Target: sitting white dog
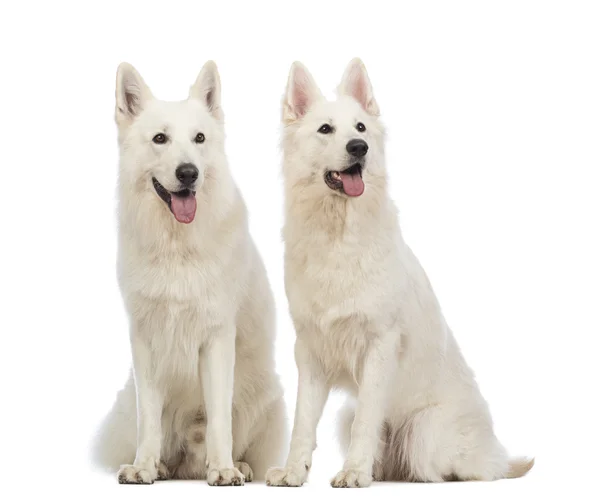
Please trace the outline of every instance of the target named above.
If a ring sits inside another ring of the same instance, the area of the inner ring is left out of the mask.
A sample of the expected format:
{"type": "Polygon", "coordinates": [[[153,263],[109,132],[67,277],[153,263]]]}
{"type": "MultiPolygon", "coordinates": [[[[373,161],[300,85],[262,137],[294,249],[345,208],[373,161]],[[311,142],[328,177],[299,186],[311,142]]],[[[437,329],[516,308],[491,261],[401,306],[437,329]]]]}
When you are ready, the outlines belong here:
{"type": "Polygon", "coordinates": [[[338,90],[339,98],[332,102],[325,100],[306,68],[297,62],[292,66],[283,102],[285,214],[285,280],[290,309],[297,334],[295,350],[299,379],[294,428],[286,467],[269,470],[266,483],[278,486],[300,486],[306,481],[316,443],[316,428],[331,387],[343,387],[355,398],[342,414],[342,436],[348,450],[343,468],[332,481],[333,487],[364,487],[376,480],[404,480],[437,482],[447,480],[490,480],[524,475],[533,463],[523,458],[511,459],[494,434],[489,410],[444,318],[424,270],[403,240],[398,224],[396,208],[387,193],[384,151],[384,128],[378,119],[379,111],[364,65],[357,58],[349,64],[338,90]]]}
{"type": "Polygon", "coordinates": [[[239,485],[264,476],[266,469],[280,458],[286,435],[285,407],[273,357],[275,329],[274,304],[264,267],[249,233],[245,205],[229,171],[225,155],[220,80],[215,64],[209,61],[202,69],[186,101],[170,102],[156,100],[136,70],[124,62],[117,73],[116,107],[120,152],[119,196],[119,282],[130,320],[133,373],[106,420],[97,439],[96,456],[100,464],[119,470],[119,483],[149,484],[164,478],[206,478],[210,485],[239,485]]]}

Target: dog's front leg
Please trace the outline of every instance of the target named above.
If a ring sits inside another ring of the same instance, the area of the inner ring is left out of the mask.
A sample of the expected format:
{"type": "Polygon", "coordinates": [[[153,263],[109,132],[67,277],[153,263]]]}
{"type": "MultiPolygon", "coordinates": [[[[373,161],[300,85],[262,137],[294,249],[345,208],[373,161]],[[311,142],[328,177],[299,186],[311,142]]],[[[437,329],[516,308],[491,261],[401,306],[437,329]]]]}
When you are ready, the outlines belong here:
{"type": "Polygon", "coordinates": [[[312,455],[316,445],[316,430],[328,396],[330,387],[323,370],[320,364],[303,344],[301,339],[297,339],[295,347],[295,355],[298,372],[298,388],[294,424],[288,459],[284,468],[270,468],[266,475],[266,481],[268,486],[300,486],[306,481],[312,462],[312,455]]]}
{"type": "Polygon", "coordinates": [[[233,386],[235,355],[235,326],[230,326],[216,331],[206,347],[200,353],[200,367],[207,418],[207,432],[206,436],[207,458],[207,481],[209,485],[215,486],[238,485],[244,484],[244,475],[234,467],[232,456],[232,414],[233,386]]]}
{"type": "Polygon", "coordinates": [[[151,484],[157,479],[160,460],[162,435],[161,422],[164,401],[164,397],[155,382],[152,355],[149,342],[149,335],[132,328],[131,343],[136,391],[137,429],[137,450],[133,465],[122,465],[117,476],[120,484],[151,484]]]}
{"type": "Polygon", "coordinates": [[[351,440],[344,465],[343,470],[339,472],[331,482],[332,487],[339,487],[348,488],[369,486],[372,481],[374,460],[380,437],[380,432],[384,417],[391,372],[390,367],[394,360],[396,351],[392,336],[388,335],[373,342],[365,355],[361,377],[359,384],[357,404],[354,420],[351,429],[351,440]]]}

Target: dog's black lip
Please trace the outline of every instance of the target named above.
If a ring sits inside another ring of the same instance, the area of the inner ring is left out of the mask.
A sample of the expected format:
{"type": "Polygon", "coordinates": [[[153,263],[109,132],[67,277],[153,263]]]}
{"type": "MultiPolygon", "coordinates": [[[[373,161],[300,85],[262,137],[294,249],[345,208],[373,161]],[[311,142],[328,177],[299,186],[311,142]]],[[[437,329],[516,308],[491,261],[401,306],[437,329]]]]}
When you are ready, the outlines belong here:
{"type": "Polygon", "coordinates": [[[152,180],[155,190],[160,197],[169,207],[170,209],[171,203],[171,196],[170,192],[165,189],[158,181],[154,176],[152,180]]]}
{"type": "Polygon", "coordinates": [[[343,170],[339,171],[326,171],[324,178],[325,182],[331,190],[343,191],[343,184],[341,180],[334,179],[332,176],[333,172],[353,174],[358,174],[362,177],[363,165],[360,163],[354,163],[349,167],[343,170]]]}
{"type": "Polygon", "coordinates": [[[192,190],[186,188],[181,190],[177,192],[170,192],[154,177],[152,177],[152,182],[156,192],[163,201],[168,205],[169,209],[171,209],[172,194],[180,197],[186,197],[191,194],[195,196],[196,192],[192,190]]]}

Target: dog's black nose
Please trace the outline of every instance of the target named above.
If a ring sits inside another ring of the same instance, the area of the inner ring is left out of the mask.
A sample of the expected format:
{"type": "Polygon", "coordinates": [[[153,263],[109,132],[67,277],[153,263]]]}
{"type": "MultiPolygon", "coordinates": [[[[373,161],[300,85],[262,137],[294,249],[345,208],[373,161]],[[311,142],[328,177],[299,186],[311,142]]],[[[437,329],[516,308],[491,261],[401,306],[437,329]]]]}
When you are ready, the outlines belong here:
{"type": "Polygon", "coordinates": [[[349,154],[358,157],[363,157],[367,153],[368,149],[368,144],[364,140],[360,139],[354,139],[347,142],[346,149],[349,154]]]}
{"type": "Polygon", "coordinates": [[[189,186],[193,184],[198,178],[199,174],[197,167],[193,164],[189,163],[185,163],[178,166],[176,170],[176,177],[180,180],[183,185],[189,186]]]}

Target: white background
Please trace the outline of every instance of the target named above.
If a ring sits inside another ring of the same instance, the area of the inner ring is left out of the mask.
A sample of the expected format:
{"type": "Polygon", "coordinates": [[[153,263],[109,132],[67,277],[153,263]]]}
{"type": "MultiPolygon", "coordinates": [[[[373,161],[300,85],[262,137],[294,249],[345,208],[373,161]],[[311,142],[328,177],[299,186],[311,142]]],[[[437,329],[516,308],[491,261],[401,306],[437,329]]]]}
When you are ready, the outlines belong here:
{"type": "Polygon", "coordinates": [[[563,1],[357,2],[230,2],[216,1],[114,3],[3,2],[0,26],[2,47],[0,173],[1,415],[0,494],[16,489],[10,500],[58,496],[64,500],[146,500],[257,497],[268,500],[322,496],[353,500],[370,496],[408,500],[530,500],[546,493],[592,499],[591,483],[599,475],[598,392],[599,307],[600,19],[597,2],[563,1]],[[146,487],[117,485],[116,478],[93,470],[87,458],[90,438],[125,379],[129,364],[127,325],[116,282],[115,194],[118,152],[113,118],[115,71],[122,60],[134,63],[158,98],[183,99],[205,60],[215,59],[221,72],[230,164],[250,209],[251,230],[266,263],[278,306],[277,360],[291,414],[294,406],[296,378],[292,349],[294,339],[282,282],[282,196],[279,143],[279,107],[290,64],[298,59],[307,65],[325,92],[333,91],[347,62],[356,55],[366,62],[388,131],[388,167],[405,237],[425,266],[448,319],[492,409],[498,436],[512,453],[536,456],[536,466],[526,478],[489,483],[375,484],[369,491],[331,490],[327,481],[342,467],[332,429],[341,395],[332,396],[319,430],[319,442],[309,483],[299,490],[268,489],[258,483],[241,488],[210,488],[203,482],[171,482],[146,487]]]}

